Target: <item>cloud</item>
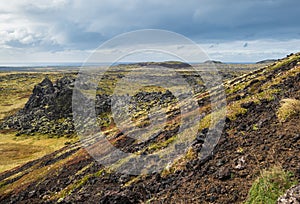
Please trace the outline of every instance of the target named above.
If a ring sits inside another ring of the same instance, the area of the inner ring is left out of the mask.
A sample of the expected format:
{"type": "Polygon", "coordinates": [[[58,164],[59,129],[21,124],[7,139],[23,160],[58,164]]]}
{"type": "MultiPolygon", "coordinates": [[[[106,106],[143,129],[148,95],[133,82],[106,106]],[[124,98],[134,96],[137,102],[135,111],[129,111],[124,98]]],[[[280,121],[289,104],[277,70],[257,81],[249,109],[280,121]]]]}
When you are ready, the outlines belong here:
{"type": "Polygon", "coordinates": [[[264,40],[258,39],[260,40],[256,40],[248,41],[248,46],[244,48],[245,42],[243,41],[231,41],[215,44],[211,48],[212,44],[200,44],[200,45],[206,53],[207,52],[211,59],[216,59],[225,62],[255,62],[266,59],[278,59],[283,57],[288,54],[293,53],[299,52],[300,39],[294,39],[282,41],[280,40],[264,40]]]}
{"type": "Polygon", "coordinates": [[[170,30],[184,35],[199,43],[210,43],[211,49],[222,48],[216,43],[223,43],[241,41],[248,42],[258,40],[265,41],[272,40],[276,42],[287,41],[300,38],[299,29],[298,11],[300,6],[300,0],[257,0],[249,1],[227,0],[225,4],[224,0],[192,0],[188,1],[174,0],[159,1],[155,0],[129,0],[125,1],[121,0],[47,0],[43,1],[33,0],[12,0],[0,5],[0,49],[5,50],[9,49],[12,56],[15,49],[30,53],[38,52],[42,53],[69,52],[80,53],[94,49],[107,40],[119,34],[133,30],[153,28],[170,30]]]}

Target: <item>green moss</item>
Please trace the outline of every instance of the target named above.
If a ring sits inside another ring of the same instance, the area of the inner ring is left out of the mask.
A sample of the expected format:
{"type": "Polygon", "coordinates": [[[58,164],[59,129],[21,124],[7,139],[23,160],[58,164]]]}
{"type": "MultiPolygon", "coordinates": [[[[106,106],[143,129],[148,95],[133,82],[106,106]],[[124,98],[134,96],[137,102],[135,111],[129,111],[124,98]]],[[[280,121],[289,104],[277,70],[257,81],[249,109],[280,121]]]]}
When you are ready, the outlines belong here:
{"type": "MultiPolygon", "coordinates": [[[[89,179],[93,177],[99,177],[103,176],[107,174],[110,174],[110,170],[104,168],[93,174],[89,174],[85,176],[80,179],[69,185],[52,198],[53,199],[59,199],[59,200],[63,199],[67,196],[69,195],[77,189],[79,189],[88,182],[89,179]]],[[[91,165],[88,165],[79,171],[76,175],[82,174],[86,169],[93,165],[93,163],[89,164],[91,165]]]]}
{"type": "Polygon", "coordinates": [[[84,167],[77,172],[76,173],[75,175],[81,175],[82,174],[88,169],[95,164],[93,163],[95,162],[93,162],[89,164],[84,167]]]}
{"type": "Polygon", "coordinates": [[[300,55],[298,54],[294,55],[293,55],[284,59],[280,61],[279,61],[273,65],[272,66],[271,65],[269,69],[272,70],[278,69],[279,68],[292,62],[293,61],[300,59],[300,55]]]}
{"type": "Polygon", "coordinates": [[[260,204],[276,203],[276,201],[280,196],[284,194],[286,190],[297,183],[297,182],[293,177],[293,176],[290,172],[286,172],[281,168],[276,166],[271,169],[267,171],[262,172],[262,173],[254,182],[250,190],[248,195],[248,199],[246,200],[245,204],[257,204],[262,203],[260,204]]]}
{"type": "Polygon", "coordinates": [[[154,202],[155,200],[155,198],[151,198],[144,203],[146,204],[150,204],[154,202]]]}
{"type": "Polygon", "coordinates": [[[285,80],[290,77],[293,77],[297,75],[300,71],[300,66],[295,66],[295,67],[284,72],[280,72],[282,73],[278,76],[277,76],[271,80],[270,80],[263,85],[262,85],[261,89],[264,90],[266,90],[270,88],[270,87],[281,83],[285,80]]]}
{"type": "Polygon", "coordinates": [[[0,188],[1,188],[6,185],[6,181],[1,181],[0,184],[0,188]]]}
{"type": "Polygon", "coordinates": [[[60,199],[62,198],[62,199],[69,195],[75,190],[81,187],[85,184],[86,184],[89,179],[91,178],[92,174],[90,174],[83,177],[83,178],[79,180],[74,183],[69,185],[64,189],[60,192],[59,193],[56,197],[60,199]]]}
{"type": "Polygon", "coordinates": [[[236,84],[231,87],[227,89],[226,88],[226,92],[225,90],[226,94],[230,94],[235,93],[240,90],[241,90],[246,87],[246,84],[244,83],[238,83],[236,84]]]}
{"type": "Polygon", "coordinates": [[[93,175],[96,177],[100,177],[105,175],[109,175],[111,172],[111,170],[109,169],[104,168],[100,170],[93,175]]]}
{"type": "Polygon", "coordinates": [[[133,177],[132,179],[125,183],[123,187],[127,187],[130,186],[138,181],[142,178],[142,175],[138,175],[140,176],[133,177]]]}
{"type": "Polygon", "coordinates": [[[251,102],[253,102],[257,104],[260,104],[262,100],[266,99],[266,100],[270,101],[274,100],[274,94],[278,93],[282,90],[278,89],[267,89],[265,91],[251,95],[241,100],[235,101],[228,105],[227,108],[227,117],[231,120],[236,120],[237,116],[245,114],[247,111],[247,109],[241,107],[241,104],[251,102]]]}
{"type": "Polygon", "coordinates": [[[241,102],[236,102],[229,105],[227,109],[227,116],[230,120],[235,121],[238,115],[242,115],[246,113],[247,111],[247,109],[241,107],[242,102],[240,101],[241,102]]]}
{"type": "Polygon", "coordinates": [[[148,149],[148,150],[152,152],[157,150],[160,149],[167,147],[169,144],[176,140],[177,136],[176,134],[175,136],[173,136],[166,140],[162,142],[155,143],[149,146],[148,149]]]}
{"type": "Polygon", "coordinates": [[[213,112],[207,115],[200,121],[199,130],[200,131],[204,129],[205,128],[209,128],[210,126],[214,127],[218,122],[221,119],[226,116],[226,110],[224,107],[223,109],[216,111],[213,112]]]}
{"type": "Polygon", "coordinates": [[[256,131],[259,129],[257,124],[254,124],[252,128],[255,132],[256,131]]]}
{"type": "Polygon", "coordinates": [[[131,159],[135,157],[135,154],[131,154],[128,156],[123,158],[118,160],[118,161],[114,163],[110,166],[109,165],[109,169],[112,171],[115,171],[121,168],[123,168],[121,167],[130,161],[130,159],[131,159]]]}

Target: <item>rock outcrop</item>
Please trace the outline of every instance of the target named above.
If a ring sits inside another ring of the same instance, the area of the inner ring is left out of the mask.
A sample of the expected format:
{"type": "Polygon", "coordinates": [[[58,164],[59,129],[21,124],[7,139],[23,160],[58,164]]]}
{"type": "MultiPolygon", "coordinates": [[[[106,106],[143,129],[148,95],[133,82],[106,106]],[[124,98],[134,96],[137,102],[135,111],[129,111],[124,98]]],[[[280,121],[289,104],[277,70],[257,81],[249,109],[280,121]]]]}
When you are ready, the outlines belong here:
{"type": "Polygon", "coordinates": [[[31,95],[28,101],[23,108],[16,114],[7,118],[1,125],[2,128],[15,129],[19,131],[18,135],[19,134],[32,134],[38,132],[43,134],[64,135],[72,134],[74,130],[72,119],[72,90],[74,85],[74,80],[68,77],[64,77],[58,80],[53,84],[51,80],[46,77],[43,81],[35,86],[31,95]]]}
{"type": "MultiPolygon", "coordinates": [[[[64,77],[58,80],[54,84],[47,76],[43,81],[35,86],[32,93],[24,107],[24,108],[15,114],[5,119],[0,126],[1,129],[14,129],[18,131],[17,135],[24,134],[32,135],[36,133],[59,136],[65,136],[74,134],[75,130],[73,121],[72,102],[72,96],[75,79],[68,77],[64,77]]],[[[132,114],[142,111],[146,107],[139,107],[139,103],[148,103],[152,102],[155,104],[160,103],[160,105],[170,103],[174,98],[171,92],[167,91],[166,93],[158,92],[149,93],[142,91],[132,97],[132,114]]],[[[99,125],[101,125],[106,118],[104,117],[103,113],[110,114],[111,110],[111,97],[106,94],[97,94],[95,98],[95,111],[96,115],[101,116],[99,125]]],[[[82,125],[89,124],[89,120],[82,111],[82,125]]],[[[83,93],[81,97],[85,97],[83,93]]]]}

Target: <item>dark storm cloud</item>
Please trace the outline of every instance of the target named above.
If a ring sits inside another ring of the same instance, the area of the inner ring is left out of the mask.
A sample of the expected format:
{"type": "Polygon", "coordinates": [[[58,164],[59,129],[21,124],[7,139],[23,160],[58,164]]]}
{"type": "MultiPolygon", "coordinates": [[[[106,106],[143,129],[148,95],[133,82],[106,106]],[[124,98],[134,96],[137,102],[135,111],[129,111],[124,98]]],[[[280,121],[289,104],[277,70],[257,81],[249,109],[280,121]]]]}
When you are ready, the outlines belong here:
{"type": "Polygon", "coordinates": [[[256,39],[262,38],[285,39],[295,38],[299,37],[299,26],[298,13],[300,6],[300,1],[294,0],[265,0],[241,1],[237,0],[193,1],[130,1],[60,1],[63,3],[57,5],[53,4],[44,5],[38,4],[25,4],[21,12],[23,16],[31,21],[49,27],[53,32],[48,35],[63,35],[65,46],[72,48],[85,49],[94,47],[101,42],[123,32],[139,29],[152,28],[166,29],[183,34],[197,41],[210,40],[256,39]]]}
{"type": "Polygon", "coordinates": [[[195,4],[196,6],[189,11],[190,15],[185,17],[183,21],[180,16],[173,15],[175,16],[171,19],[161,21],[164,22],[159,25],[162,28],[166,27],[172,30],[186,35],[195,39],[215,39],[222,40],[245,39],[258,39],[262,38],[281,39],[288,39],[298,37],[300,23],[297,19],[300,6],[300,1],[292,0],[262,1],[244,1],[232,0],[220,1],[207,1],[202,3],[195,4]]]}

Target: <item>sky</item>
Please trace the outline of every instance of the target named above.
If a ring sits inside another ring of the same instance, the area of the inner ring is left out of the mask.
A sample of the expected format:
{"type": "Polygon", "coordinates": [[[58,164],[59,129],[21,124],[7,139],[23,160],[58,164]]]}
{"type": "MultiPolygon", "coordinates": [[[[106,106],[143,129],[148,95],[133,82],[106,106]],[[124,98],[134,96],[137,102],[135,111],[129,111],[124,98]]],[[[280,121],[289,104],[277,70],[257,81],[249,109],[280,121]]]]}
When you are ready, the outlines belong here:
{"type": "Polygon", "coordinates": [[[290,53],[300,51],[300,24],[299,17],[300,0],[188,0],[184,1],[180,0],[60,0],[11,0],[0,3],[0,65],[9,64],[43,63],[48,62],[56,63],[71,62],[84,62],[97,47],[116,36],[124,33],[141,29],[161,29],[175,32],[188,38],[198,44],[211,59],[227,62],[253,62],[266,59],[281,58],[290,53]]]}

